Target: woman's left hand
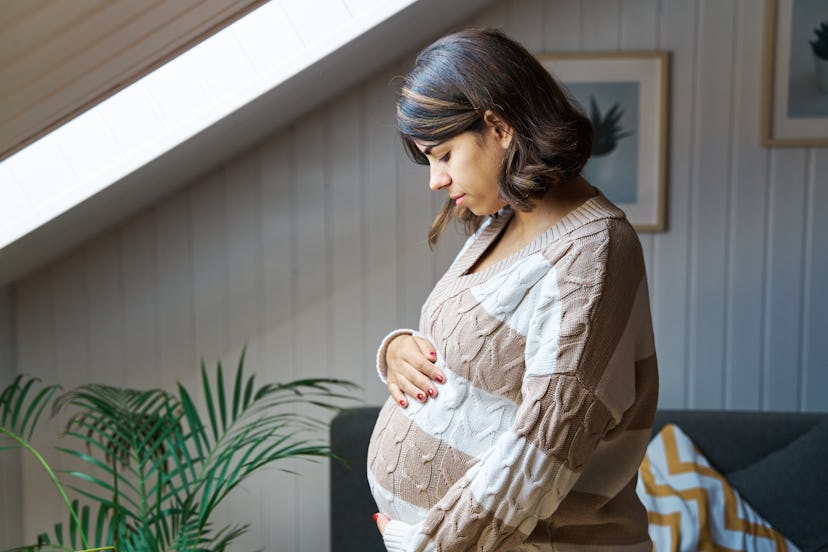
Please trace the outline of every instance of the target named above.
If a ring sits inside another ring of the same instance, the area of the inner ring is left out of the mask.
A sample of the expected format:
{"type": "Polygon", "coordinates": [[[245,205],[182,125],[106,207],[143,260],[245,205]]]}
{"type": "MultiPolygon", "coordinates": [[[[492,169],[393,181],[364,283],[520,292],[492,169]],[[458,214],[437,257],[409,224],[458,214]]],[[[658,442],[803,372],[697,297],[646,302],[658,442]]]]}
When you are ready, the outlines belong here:
{"type": "Polygon", "coordinates": [[[377,525],[377,527],[380,533],[383,534],[386,526],[389,523],[390,519],[386,516],[380,513],[376,513],[373,517],[377,525]]]}

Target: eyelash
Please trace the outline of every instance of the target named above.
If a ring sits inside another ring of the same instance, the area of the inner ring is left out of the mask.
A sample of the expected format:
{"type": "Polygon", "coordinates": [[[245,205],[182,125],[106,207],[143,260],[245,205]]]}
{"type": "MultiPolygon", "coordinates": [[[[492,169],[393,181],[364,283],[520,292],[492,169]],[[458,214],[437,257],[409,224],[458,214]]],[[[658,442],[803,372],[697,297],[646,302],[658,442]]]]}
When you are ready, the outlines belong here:
{"type": "Polygon", "coordinates": [[[448,161],[450,157],[450,153],[446,153],[443,157],[438,160],[441,162],[446,162],[448,161]]]}

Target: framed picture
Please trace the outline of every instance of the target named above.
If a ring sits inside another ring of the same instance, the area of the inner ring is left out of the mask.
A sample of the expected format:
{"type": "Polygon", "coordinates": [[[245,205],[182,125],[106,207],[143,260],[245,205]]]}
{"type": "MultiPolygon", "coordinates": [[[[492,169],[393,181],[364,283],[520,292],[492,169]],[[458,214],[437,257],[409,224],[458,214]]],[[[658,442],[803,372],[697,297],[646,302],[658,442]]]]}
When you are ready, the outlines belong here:
{"type": "Polygon", "coordinates": [[[632,224],[638,231],[661,231],[665,229],[664,219],[669,59],[667,52],[651,51],[646,52],[569,53],[563,54],[538,54],[537,58],[569,91],[572,97],[578,101],[592,121],[595,132],[592,155],[583,172],[585,178],[625,211],[632,224]]]}
{"type": "Polygon", "coordinates": [[[761,126],[761,142],[767,146],[828,146],[828,3],[824,0],[768,0],[766,5],[764,47],[761,126]]]}

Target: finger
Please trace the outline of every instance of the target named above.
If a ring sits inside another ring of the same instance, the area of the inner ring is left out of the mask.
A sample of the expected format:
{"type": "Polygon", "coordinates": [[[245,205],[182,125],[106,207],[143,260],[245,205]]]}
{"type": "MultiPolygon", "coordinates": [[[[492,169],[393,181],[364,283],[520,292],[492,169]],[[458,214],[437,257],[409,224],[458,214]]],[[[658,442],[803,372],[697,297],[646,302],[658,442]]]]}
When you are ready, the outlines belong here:
{"type": "Polygon", "coordinates": [[[388,383],[387,387],[390,394],[394,399],[402,408],[406,408],[408,406],[408,402],[399,386],[395,383],[388,383]]]}
{"type": "Polygon", "coordinates": [[[381,534],[383,534],[386,527],[390,520],[384,515],[380,513],[376,513],[372,516],[377,525],[377,527],[381,534]]]}
{"type": "Polygon", "coordinates": [[[421,402],[425,402],[428,397],[437,397],[436,385],[429,379],[427,375],[422,373],[418,367],[408,363],[403,363],[404,368],[398,372],[396,382],[402,391],[409,396],[415,398],[421,402]]]}
{"type": "Polygon", "coordinates": [[[431,362],[436,362],[437,358],[437,354],[435,349],[433,345],[427,339],[415,336],[414,335],[414,340],[422,354],[431,362]]]}
{"type": "Polygon", "coordinates": [[[436,388],[427,377],[420,373],[409,363],[401,360],[393,371],[389,370],[387,381],[387,387],[394,400],[403,407],[408,406],[408,397],[423,402],[430,396],[436,396],[436,388]]]}
{"type": "Polygon", "coordinates": [[[445,376],[443,372],[434,366],[437,359],[437,354],[432,344],[426,339],[418,337],[414,337],[415,340],[420,350],[429,362],[423,365],[426,368],[419,370],[428,375],[430,378],[439,383],[445,383],[445,376]]]}

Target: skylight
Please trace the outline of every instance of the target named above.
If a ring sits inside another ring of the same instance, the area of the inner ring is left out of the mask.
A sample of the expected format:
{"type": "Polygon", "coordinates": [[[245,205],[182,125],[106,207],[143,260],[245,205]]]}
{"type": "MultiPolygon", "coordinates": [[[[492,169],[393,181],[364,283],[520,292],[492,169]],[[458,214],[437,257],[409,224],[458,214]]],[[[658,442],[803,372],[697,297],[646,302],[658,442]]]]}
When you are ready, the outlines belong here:
{"type": "Polygon", "coordinates": [[[286,80],[410,4],[413,0],[272,0],[143,78],[0,163],[0,250],[178,145],[286,80]]]}

